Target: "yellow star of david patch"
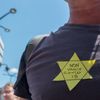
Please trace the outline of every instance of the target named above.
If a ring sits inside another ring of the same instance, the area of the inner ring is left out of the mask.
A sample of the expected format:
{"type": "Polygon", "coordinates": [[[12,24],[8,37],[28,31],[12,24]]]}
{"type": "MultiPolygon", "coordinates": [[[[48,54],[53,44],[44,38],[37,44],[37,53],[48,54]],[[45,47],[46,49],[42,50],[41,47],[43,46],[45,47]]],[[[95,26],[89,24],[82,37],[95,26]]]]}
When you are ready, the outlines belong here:
{"type": "Polygon", "coordinates": [[[82,79],[93,79],[93,78],[89,73],[89,71],[95,63],[97,61],[93,60],[86,60],[80,61],[80,60],[76,53],[74,53],[74,54],[70,60],[71,61],[58,61],[57,64],[59,65],[61,72],[57,75],[53,81],[65,81],[68,87],[68,88],[70,91],[75,88],[82,79]]]}

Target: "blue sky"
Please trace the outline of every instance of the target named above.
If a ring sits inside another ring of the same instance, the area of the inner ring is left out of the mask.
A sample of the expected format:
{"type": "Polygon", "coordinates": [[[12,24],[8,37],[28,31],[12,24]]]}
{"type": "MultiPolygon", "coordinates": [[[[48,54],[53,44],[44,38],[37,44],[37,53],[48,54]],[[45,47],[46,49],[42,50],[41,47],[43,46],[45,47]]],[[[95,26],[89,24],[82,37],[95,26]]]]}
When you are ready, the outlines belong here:
{"type": "MultiPolygon", "coordinates": [[[[24,50],[27,43],[30,39],[38,35],[42,34],[46,34],[52,32],[50,31],[55,31],[61,26],[65,23],[67,23],[69,16],[69,12],[67,3],[64,2],[64,0],[0,0],[0,16],[1,16],[7,12],[8,12],[10,8],[15,8],[17,9],[17,13],[15,14],[10,14],[0,21],[0,25],[2,25],[12,30],[8,33],[3,31],[4,30],[0,28],[0,35],[3,41],[5,46],[4,50],[4,54],[3,63],[5,63],[10,67],[14,67],[18,68],[21,55],[24,50]]],[[[6,71],[5,73],[3,66],[1,69],[0,67],[0,87],[2,87],[5,83],[9,82],[9,76],[6,75],[6,71]]],[[[13,82],[16,80],[15,76],[12,80],[13,82]]]]}

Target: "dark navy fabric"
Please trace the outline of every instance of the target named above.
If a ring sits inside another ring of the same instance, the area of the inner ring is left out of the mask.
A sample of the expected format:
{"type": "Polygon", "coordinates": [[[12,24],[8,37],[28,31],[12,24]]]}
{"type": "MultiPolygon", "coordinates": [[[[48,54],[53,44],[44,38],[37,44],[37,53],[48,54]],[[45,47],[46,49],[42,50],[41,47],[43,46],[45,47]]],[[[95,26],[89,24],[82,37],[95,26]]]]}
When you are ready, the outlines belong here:
{"type": "Polygon", "coordinates": [[[26,58],[25,60],[26,56],[27,47],[29,46],[27,46],[25,51],[24,51],[20,61],[19,70],[17,78],[17,80],[14,85],[14,94],[20,97],[25,98],[29,100],[31,100],[31,95],[29,91],[29,87],[27,83],[26,74],[25,69],[26,71],[26,58]]]}
{"type": "Polygon", "coordinates": [[[31,56],[26,66],[26,75],[30,93],[31,95],[32,100],[100,100],[100,46],[99,42],[96,45],[96,41],[99,41],[100,29],[100,26],[98,25],[80,25],[66,24],[60,28],[54,33],[53,33],[44,40],[40,46],[34,51],[33,51],[31,56]],[[57,61],[69,61],[73,55],[75,53],[79,56],[80,60],[85,60],[94,59],[96,60],[96,64],[93,66],[89,72],[93,77],[93,79],[91,80],[81,80],[79,84],[71,91],[69,91],[65,81],[60,81],[56,82],[52,80],[61,72],[61,71],[57,63],[57,61]],[[96,47],[96,50],[93,49],[96,47]]]}
{"type": "MultiPolygon", "coordinates": [[[[26,73],[27,79],[29,85],[29,89],[32,96],[32,100],[99,100],[100,98],[100,65],[99,60],[90,71],[91,75],[94,77],[93,80],[81,80],[81,82],[71,91],[69,91],[65,82],[64,81],[58,82],[54,82],[53,80],[60,72],[59,66],[57,65],[57,61],[61,61],[70,60],[70,59],[74,53],[75,52],[76,52],[80,59],[83,60],[89,60],[93,51],[94,46],[98,36],[100,33],[100,26],[78,25],[69,25],[67,24],[59,29],[58,31],[53,34],[50,35],[35,52],[34,51],[27,65],[26,73]]],[[[100,53],[98,56],[99,56],[100,59],[100,53]]]]}
{"type": "Polygon", "coordinates": [[[25,98],[29,100],[31,100],[31,95],[29,91],[29,87],[27,83],[26,74],[26,65],[28,61],[29,57],[30,58],[32,51],[36,49],[42,42],[47,36],[48,35],[43,35],[43,36],[31,39],[28,43],[25,50],[22,55],[20,62],[19,69],[18,73],[17,80],[14,85],[14,94],[20,97],[25,98]]]}

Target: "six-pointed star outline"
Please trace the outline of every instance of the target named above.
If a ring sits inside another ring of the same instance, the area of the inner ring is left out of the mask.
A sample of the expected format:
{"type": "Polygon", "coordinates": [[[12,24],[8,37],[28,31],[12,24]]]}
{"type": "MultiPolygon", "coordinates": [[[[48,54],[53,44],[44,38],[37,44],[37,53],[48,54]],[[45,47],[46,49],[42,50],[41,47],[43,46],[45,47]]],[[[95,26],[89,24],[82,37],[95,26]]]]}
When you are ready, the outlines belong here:
{"type": "Polygon", "coordinates": [[[65,81],[68,87],[68,88],[70,91],[75,88],[82,79],[93,79],[93,78],[89,73],[89,71],[95,63],[95,60],[86,60],[80,61],[80,60],[77,54],[75,53],[74,53],[71,59],[69,60],[71,61],[58,61],[57,64],[59,65],[61,72],[55,77],[53,81],[65,81]]]}

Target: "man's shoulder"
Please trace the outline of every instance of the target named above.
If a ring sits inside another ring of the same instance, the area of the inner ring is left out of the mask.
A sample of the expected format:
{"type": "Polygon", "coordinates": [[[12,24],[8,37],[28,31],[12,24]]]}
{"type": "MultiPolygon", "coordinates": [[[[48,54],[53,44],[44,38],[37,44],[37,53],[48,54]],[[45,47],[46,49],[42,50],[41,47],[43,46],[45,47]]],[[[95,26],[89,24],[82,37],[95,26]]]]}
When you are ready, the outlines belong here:
{"type": "Polygon", "coordinates": [[[42,35],[38,35],[29,40],[28,44],[33,44],[34,46],[35,43],[39,43],[42,39],[48,37],[50,35],[48,34],[44,34],[42,35]]]}

